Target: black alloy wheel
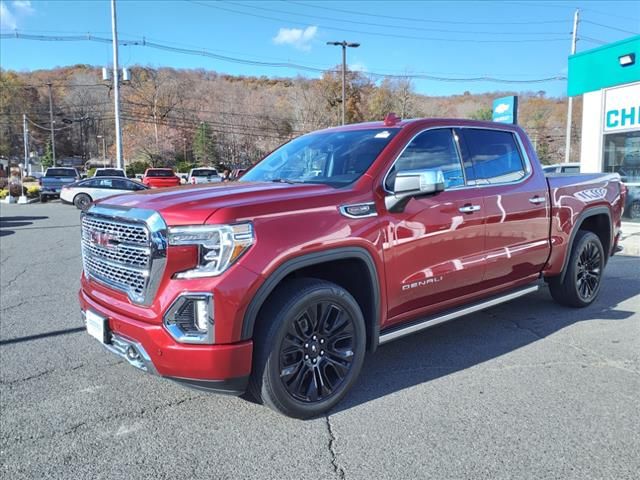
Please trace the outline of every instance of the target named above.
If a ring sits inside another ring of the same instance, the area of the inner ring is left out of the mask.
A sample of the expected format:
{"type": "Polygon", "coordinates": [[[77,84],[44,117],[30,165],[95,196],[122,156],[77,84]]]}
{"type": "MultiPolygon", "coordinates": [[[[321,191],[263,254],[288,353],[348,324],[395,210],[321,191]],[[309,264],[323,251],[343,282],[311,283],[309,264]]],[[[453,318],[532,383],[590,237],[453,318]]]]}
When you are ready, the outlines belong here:
{"type": "Polygon", "coordinates": [[[254,344],[253,368],[249,384],[249,393],[258,401],[290,417],[306,419],[325,414],[344,397],[355,381],[362,367],[366,351],[366,329],[361,307],[347,290],[331,282],[313,278],[294,278],[284,282],[267,298],[256,322],[253,338],[254,344]]]}
{"type": "Polygon", "coordinates": [[[575,237],[564,275],[547,279],[552,297],[560,304],[573,307],[585,307],[591,304],[596,298],[600,290],[604,268],[606,263],[605,250],[599,237],[591,231],[579,230],[575,237]]]}
{"type": "Polygon", "coordinates": [[[280,377],[286,390],[293,398],[305,402],[317,402],[332,395],[342,383],[352,368],[354,355],[354,320],[341,306],[331,302],[318,302],[310,305],[289,322],[285,336],[280,346],[280,377]]]}
{"type": "Polygon", "coordinates": [[[593,241],[589,241],[584,244],[579,256],[576,269],[577,277],[576,279],[578,292],[584,301],[590,301],[593,296],[597,293],[601,279],[603,262],[601,248],[593,241]]]}

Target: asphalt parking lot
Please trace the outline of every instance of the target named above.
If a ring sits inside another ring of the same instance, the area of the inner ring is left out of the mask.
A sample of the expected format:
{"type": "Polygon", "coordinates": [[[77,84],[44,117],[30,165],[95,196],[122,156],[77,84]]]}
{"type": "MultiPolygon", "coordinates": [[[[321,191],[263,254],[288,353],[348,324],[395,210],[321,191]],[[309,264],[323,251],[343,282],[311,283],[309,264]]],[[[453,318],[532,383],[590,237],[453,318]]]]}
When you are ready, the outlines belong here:
{"type": "MultiPolygon", "coordinates": [[[[589,308],[574,311],[554,304],[546,290],[383,346],[367,360],[359,382],[341,405],[327,417],[305,422],[289,419],[243,399],[196,392],[138,371],[111,355],[83,331],[76,296],[81,268],[78,209],[55,202],[45,204],[0,206],[0,423],[0,454],[3,478],[159,478],[362,479],[380,478],[493,479],[625,479],[638,478],[640,459],[640,257],[620,255],[610,261],[600,298],[589,308]]],[[[627,242],[640,242],[640,236],[631,236],[627,242]]]]}

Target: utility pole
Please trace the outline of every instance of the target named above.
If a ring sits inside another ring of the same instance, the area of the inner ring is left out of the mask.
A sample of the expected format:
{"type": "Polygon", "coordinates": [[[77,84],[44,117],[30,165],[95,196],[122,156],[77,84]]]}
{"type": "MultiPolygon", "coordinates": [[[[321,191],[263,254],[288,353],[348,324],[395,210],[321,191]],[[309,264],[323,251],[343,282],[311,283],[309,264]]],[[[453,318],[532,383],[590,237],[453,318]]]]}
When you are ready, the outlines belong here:
{"type": "Polygon", "coordinates": [[[118,61],[118,42],[117,31],[116,8],[115,0],[111,0],[112,35],[113,57],[113,78],[114,92],[115,126],[116,148],[116,164],[117,168],[123,168],[122,161],[122,144],[120,122],[119,88],[118,61]]]}
{"type": "MultiPolygon", "coordinates": [[[[573,98],[570,96],[568,96],[568,105],[567,118],[566,133],[565,156],[565,163],[570,162],[571,144],[572,116],[573,98]]],[[[572,35],[572,40],[571,53],[572,55],[576,53],[577,37],[577,33],[579,21],[579,9],[576,9],[574,15],[574,19],[572,35]]]]}
{"type": "Polygon", "coordinates": [[[187,137],[183,137],[183,141],[184,155],[184,161],[186,162],[188,161],[187,156],[186,138],[187,137]]]}
{"type": "Polygon", "coordinates": [[[95,138],[102,139],[103,149],[103,167],[106,167],[106,139],[104,135],[97,135],[97,137],[95,138]]]}
{"type": "Polygon", "coordinates": [[[55,125],[53,117],[52,90],[52,84],[47,82],[48,90],[49,102],[50,124],[51,145],[52,157],[52,164],[55,168],[56,164],[55,141],[54,127],[55,125]]]}
{"type": "Polygon", "coordinates": [[[342,125],[346,124],[346,105],[345,107],[346,99],[346,47],[356,48],[361,45],[358,43],[352,43],[344,40],[341,42],[327,42],[327,45],[340,46],[342,47],[342,108],[342,125]]]}
{"type": "MultiPolygon", "coordinates": [[[[28,152],[29,148],[28,143],[28,127],[26,114],[23,114],[23,130],[24,138],[23,136],[24,148],[24,163],[25,169],[30,169],[28,166],[29,156],[28,152]]],[[[30,170],[29,173],[31,173],[30,170]]]]}

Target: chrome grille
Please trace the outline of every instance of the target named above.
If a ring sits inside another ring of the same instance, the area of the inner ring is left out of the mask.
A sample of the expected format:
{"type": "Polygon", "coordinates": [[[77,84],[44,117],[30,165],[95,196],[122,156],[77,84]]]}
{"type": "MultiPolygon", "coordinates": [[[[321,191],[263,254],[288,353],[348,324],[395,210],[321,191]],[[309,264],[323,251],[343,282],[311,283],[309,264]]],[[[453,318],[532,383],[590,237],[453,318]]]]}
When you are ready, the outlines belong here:
{"type": "MultiPolygon", "coordinates": [[[[127,212],[114,211],[113,218],[103,215],[95,215],[91,213],[99,207],[94,207],[82,217],[82,251],[85,276],[127,294],[134,303],[149,303],[153,296],[164,267],[164,251],[158,248],[158,237],[163,235],[163,231],[151,230],[146,218],[126,218],[127,212]],[[154,267],[154,255],[156,263],[154,267]]],[[[151,211],[150,216],[157,218],[157,214],[151,211]]]]}

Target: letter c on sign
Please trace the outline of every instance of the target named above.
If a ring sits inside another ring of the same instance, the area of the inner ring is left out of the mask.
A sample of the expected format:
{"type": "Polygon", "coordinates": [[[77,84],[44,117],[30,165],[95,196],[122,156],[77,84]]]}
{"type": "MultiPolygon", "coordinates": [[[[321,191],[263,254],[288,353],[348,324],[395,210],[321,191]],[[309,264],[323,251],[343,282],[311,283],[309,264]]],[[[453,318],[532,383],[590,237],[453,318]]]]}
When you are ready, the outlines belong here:
{"type": "Polygon", "coordinates": [[[619,111],[617,110],[611,110],[607,112],[606,117],[606,123],[608,128],[613,128],[619,126],[619,121],[616,117],[615,121],[613,118],[615,115],[615,117],[619,116],[619,111]]]}

